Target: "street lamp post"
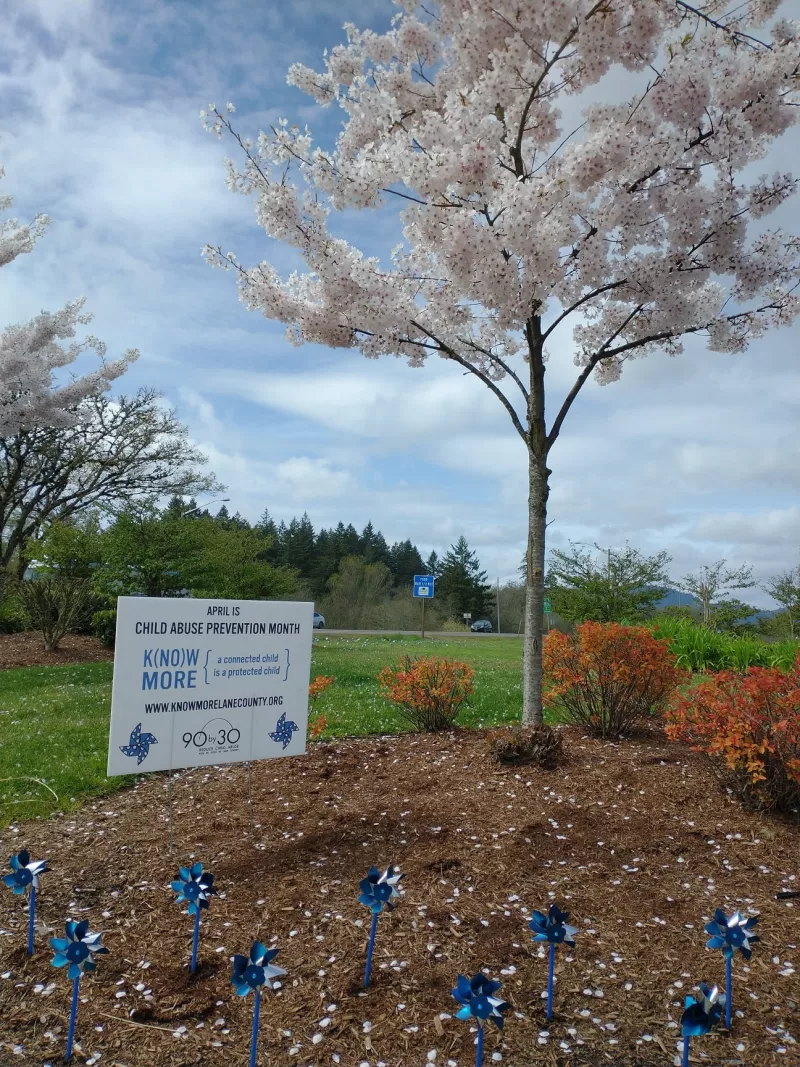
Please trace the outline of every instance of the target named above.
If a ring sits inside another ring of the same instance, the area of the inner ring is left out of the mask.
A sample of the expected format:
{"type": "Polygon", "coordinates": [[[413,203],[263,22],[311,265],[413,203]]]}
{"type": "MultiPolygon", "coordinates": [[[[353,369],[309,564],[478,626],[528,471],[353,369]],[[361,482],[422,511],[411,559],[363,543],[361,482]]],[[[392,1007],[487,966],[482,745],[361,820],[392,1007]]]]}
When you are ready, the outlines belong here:
{"type": "Polygon", "coordinates": [[[201,508],[206,508],[218,502],[226,503],[230,501],[230,498],[217,498],[202,505],[200,505],[181,513],[180,517],[184,517],[188,515],[201,510],[201,508]]]}

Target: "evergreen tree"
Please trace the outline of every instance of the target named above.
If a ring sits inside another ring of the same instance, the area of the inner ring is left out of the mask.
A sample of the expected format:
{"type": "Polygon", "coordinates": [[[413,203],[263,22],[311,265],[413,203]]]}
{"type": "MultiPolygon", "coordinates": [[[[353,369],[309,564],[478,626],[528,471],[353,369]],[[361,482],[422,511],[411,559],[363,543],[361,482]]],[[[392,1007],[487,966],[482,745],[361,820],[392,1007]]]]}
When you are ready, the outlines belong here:
{"type": "Polygon", "coordinates": [[[284,540],[284,546],[283,565],[299,572],[300,576],[307,579],[313,576],[315,556],[315,539],[314,530],[308,515],[305,512],[300,520],[293,518],[288,527],[284,540]]]}
{"type": "Polygon", "coordinates": [[[414,576],[429,572],[425,572],[425,565],[417,548],[410,540],[394,543],[389,552],[389,565],[395,586],[408,586],[412,584],[414,576]]]}
{"type": "Polygon", "coordinates": [[[428,575],[432,575],[437,581],[441,576],[442,568],[442,564],[435,550],[431,552],[425,564],[425,573],[428,575]]]}
{"type": "Polygon", "coordinates": [[[494,599],[486,572],[482,570],[476,554],[470,550],[466,539],[462,536],[451,548],[442,561],[438,595],[447,605],[452,614],[459,617],[465,613],[471,613],[473,620],[488,615],[493,609],[494,599]]]}
{"type": "Polygon", "coordinates": [[[384,537],[379,531],[375,531],[371,520],[365,527],[360,539],[361,545],[361,555],[367,564],[376,563],[381,563],[385,566],[389,566],[389,549],[384,537]]]}
{"type": "Polygon", "coordinates": [[[254,528],[255,532],[260,536],[266,547],[259,554],[259,559],[275,565],[278,561],[279,551],[277,526],[266,507],[254,528]]]}

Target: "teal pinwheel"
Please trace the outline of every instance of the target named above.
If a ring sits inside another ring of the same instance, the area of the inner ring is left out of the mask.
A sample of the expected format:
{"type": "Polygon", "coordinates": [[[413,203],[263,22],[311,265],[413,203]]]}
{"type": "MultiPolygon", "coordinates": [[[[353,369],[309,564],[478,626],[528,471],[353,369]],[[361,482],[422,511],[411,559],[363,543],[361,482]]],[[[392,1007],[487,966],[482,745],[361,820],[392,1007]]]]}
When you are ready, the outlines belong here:
{"type": "Polygon", "coordinates": [[[78,1003],[80,979],[84,973],[95,971],[97,966],[94,960],[94,956],[107,953],[108,949],[100,945],[101,934],[88,933],[88,921],[75,922],[69,919],[65,924],[66,938],[51,938],[50,943],[55,952],[52,965],[56,967],[68,967],[67,976],[73,983],[66,1049],[64,1060],[70,1061],[72,1054],[78,1003]]]}
{"type": "Polygon", "coordinates": [[[456,1017],[462,1020],[473,1018],[481,1025],[488,1020],[493,1021],[500,1029],[504,1025],[503,1012],[510,1010],[510,1004],[495,996],[502,984],[499,980],[491,979],[480,971],[470,979],[462,975],[458,975],[456,988],[452,992],[454,999],[462,1006],[456,1013],[456,1017]]]}
{"type": "Polygon", "coordinates": [[[267,949],[261,942],[254,942],[250,950],[249,956],[238,954],[234,955],[232,981],[239,996],[246,996],[249,992],[258,990],[265,985],[272,989],[272,979],[285,975],[285,971],[279,967],[273,966],[271,961],[278,955],[279,949],[267,949]]]}
{"type": "Polygon", "coordinates": [[[214,877],[212,873],[203,870],[202,863],[197,862],[190,867],[184,867],[180,868],[178,879],[170,883],[177,896],[178,904],[188,902],[188,915],[197,915],[200,909],[209,909],[209,895],[216,894],[217,890],[213,887],[214,877]]]}
{"type": "Polygon", "coordinates": [[[44,860],[38,861],[31,861],[30,856],[27,850],[23,850],[10,858],[11,873],[3,876],[2,880],[5,885],[11,889],[15,895],[22,895],[29,889],[39,890],[39,875],[49,870],[44,860]]]}
{"type": "Polygon", "coordinates": [[[196,973],[199,939],[201,909],[209,909],[209,897],[217,892],[213,885],[214,875],[210,872],[204,871],[202,863],[197,862],[190,867],[180,867],[179,878],[172,882],[171,886],[177,895],[178,904],[188,903],[188,914],[195,917],[191,961],[191,972],[196,973]]]}
{"type": "Polygon", "coordinates": [[[556,944],[566,944],[574,947],[575,943],[574,938],[578,928],[566,924],[570,913],[561,911],[556,904],[551,904],[547,915],[535,909],[532,913],[532,918],[529,923],[529,927],[534,934],[534,941],[556,944]]]}
{"type": "Polygon", "coordinates": [[[243,997],[253,990],[255,994],[251,1046],[250,1067],[256,1067],[258,1036],[260,1013],[261,991],[264,986],[272,988],[273,979],[285,975],[286,971],[271,964],[278,953],[278,948],[268,949],[261,942],[254,942],[250,950],[249,956],[238,954],[234,955],[232,981],[238,995],[243,997]]]}
{"type": "Polygon", "coordinates": [[[394,909],[393,899],[400,899],[400,893],[397,887],[403,876],[391,865],[382,873],[375,867],[371,867],[366,878],[359,883],[360,894],[358,898],[359,902],[368,907],[372,913],[372,920],[368,945],[364,984],[366,989],[369,985],[378,918],[385,909],[390,912],[394,909]]]}
{"type": "Polygon", "coordinates": [[[30,890],[28,934],[28,954],[33,956],[34,946],[36,896],[40,885],[39,876],[44,872],[49,870],[45,860],[31,861],[28,851],[23,849],[18,853],[10,857],[11,873],[3,876],[2,881],[15,895],[20,896],[30,890]]]}
{"type": "Polygon", "coordinates": [[[713,949],[721,949],[725,958],[726,968],[725,1025],[729,1030],[732,1022],[733,984],[733,972],[732,961],[738,950],[747,961],[752,957],[751,945],[761,939],[752,932],[758,921],[758,917],[745,918],[738,910],[729,916],[721,909],[715,909],[714,919],[705,926],[705,931],[711,935],[706,947],[713,949]]]}
{"type": "Polygon", "coordinates": [[[683,1037],[683,1051],[681,1067],[689,1067],[690,1043],[692,1036],[704,1036],[719,1022],[727,997],[715,986],[710,988],[706,983],[700,982],[700,996],[687,995],[685,999],[685,1009],[681,1018],[681,1030],[683,1037]]]}
{"type": "Polygon", "coordinates": [[[574,947],[575,943],[574,938],[578,928],[566,924],[570,913],[562,912],[554,902],[549,908],[547,915],[537,910],[533,911],[529,926],[534,935],[534,941],[549,943],[547,1001],[546,1016],[549,1021],[553,1018],[554,977],[555,967],[555,950],[557,945],[566,944],[574,947]]]}
{"type": "Polygon", "coordinates": [[[370,868],[367,877],[361,881],[359,885],[360,891],[359,902],[370,908],[373,914],[380,914],[385,908],[389,911],[394,910],[393,900],[400,898],[400,893],[397,887],[403,876],[391,865],[382,873],[375,867],[370,868]]]}
{"type": "Polygon", "coordinates": [[[108,949],[100,944],[102,934],[89,934],[87,921],[77,922],[70,920],[65,923],[66,938],[51,938],[50,943],[55,952],[52,965],[56,967],[68,966],[67,977],[74,980],[84,973],[96,970],[95,955],[108,953],[108,949]]]}
{"type": "Polygon", "coordinates": [[[705,925],[705,931],[711,935],[706,947],[713,949],[722,949],[723,953],[727,959],[732,959],[738,949],[747,961],[752,957],[751,944],[760,940],[752,931],[758,922],[758,917],[750,917],[746,918],[739,912],[734,912],[729,916],[721,909],[715,909],[714,920],[705,925]]]}
{"type": "Polygon", "coordinates": [[[501,987],[501,982],[490,978],[479,971],[471,979],[458,974],[456,988],[452,992],[452,996],[461,1006],[455,1016],[461,1020],[476,1019],[478,1032],[477,1036],[476,1067],[481,1067],[483,1058],[484,1025],[489,1019],[502,1029],[504,1021],[503,1013],[510,1009],[510,1004],[495,995],[501,987]]]}

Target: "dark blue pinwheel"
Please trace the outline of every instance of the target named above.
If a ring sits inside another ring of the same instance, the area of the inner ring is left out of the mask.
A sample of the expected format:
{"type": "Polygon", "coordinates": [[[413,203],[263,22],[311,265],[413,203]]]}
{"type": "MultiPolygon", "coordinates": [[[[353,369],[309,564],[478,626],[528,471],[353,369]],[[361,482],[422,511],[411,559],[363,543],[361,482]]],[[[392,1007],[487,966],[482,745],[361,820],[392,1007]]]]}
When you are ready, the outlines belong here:
{"type": "Polygon", "coordinates": [[[720,1019],[726,1002],[726,996],[715,986],[710,988],[706,983],[700,982],[700,996],[687,995],[685,999],[685,1009],[681,1018],[681,1027],[683,1038],[683,1046],[682,1067],[689,1067],[690,1042],[691,1036],[701,1036],[707,1034],[720,1019]]]}
{"type": "Polygon", "coordinates": [[[552,1020],[555,956],[556,945],[565,944],[575,947],[574,937],[577,932],[577,928],[566,924],[570,913],[561,911],[556,904],[551,904],[547,915],[534,909],[529,926],[534,935],[534,941],[549,943],[547,1006],[547,1019],[552,1020]]]}
{"type": "Polygon", "coordinates": [[[758,917],[744,917],[738,910],[729,916],[721,909],[715,909],[714,919],[705,926],[705,931],[711,935],[706,947],[713,949],[721,949],[725,957],[726,967],[725,1026],[730,1030],[732,1018],[732,963],[734,955],[738,950],[748,961],[752,955],[751,944],[761,939],[752,932],[758,921],[758,917]]]}
{"type": "Polygon", "coordinates": [[[55,952],[52,965],[56,967],[68,967],[67,977],[73,981],[73,989],[65,1061],[71,1060],[77,1009],[80,977],[85,973],[97,970],[94,956],[107,953],[108,949],[100,945],[102,934],[89,934],[87,921],[77,922],[70,920],[65,923],[65,938],[51,938],[50,943],[55,952]]]}
{"type": "Polygon", "coordinates": [[[283,969],[272,965],[272,960],[278,955],[279,949],[267,949],[261,942],[254,942],[250,950],[249,956],[238,954],[234,955],[232,981],[239,996],[245,996],[254,990],[255,1000],[252,1034],[250,1067],[255,1067],[256,1063],[260,1008],[261,991],[264,986],[271,988],[273,979],[287,974],[283,969]]]}
{"type": "Polygon", "coordinates": [[[11,889],[15,895],[23,895],[30,889],[28,940],[28,954],[33,956],[36,894],[40,886],[39,877],[42,873],[49,870],[44,860],[38,861],[31,861],[30,856],[27,850],[21,850],[18,854],[11,856],[10,861],[11,873],[3,876],[2,880],[5,885],[11,889]]]}
{"type": "Polygon", "coordinates": [[[470,979],[462,975],[458,975],[456,988],[452,992],[452,996],[461,1006],[455,1017],[464,1020],[472,1018],[476,1020],[478,1029],[476,1063],[476,1067],[481,1067],[483,1056],[483,1046],[484,1024],[490,1020],[502,1029],[504,1022],[503,1013],[510,1009],[509,1003],[495,996],[501,986],[501,982],[490,978],[480,971],[470,979]]]}
{"type": "Polygon", "coordinates": [[[298,731],[299,727],[292,721],[286,719],[286,713],[282,713],[276,725],[275,731],[269,733],[270,738],[277,743],[281,744],[284,750],[288,747],[291,742],[293,733],[298,731]]]}
{"type": "Polygon", "coordinates": [[[153,734],[148,732],[142,733],[142,725],[140,722],[131,732],[128,745],[119,746],[121,752],[128,757],[136,757],[138,766],[145,760],[149,753],[150,746],[158,743],[157,739],[153,734]]]}
{"type": "Polygon", "coordinates": [[[378,919],[383,910],[392,911],[395,905],[392,901],[401,897],[397,887],[403,876],[391,864],[382,874],[377,868],[371,867],[366,878],[359,883],[360,893],[358,901],[371,909],[372,919],[366,964],[364,986],[368,987],[370,978],[372,959],[378,919]]]}
{"type": "Polygon", "coordinates": [[[190,867],[182,867],[179,872],[179,877],[170,884],[177,895],[178,904],[188,903],[187,913],[195,918],[191,965],[192,974],[196,971],[199,940],[200,919],[201,909],[209,909],[209,897],[217,892],[213,885],[214,877],[212,873],[203,870],[202,863],[197,862],[190,867]]]}

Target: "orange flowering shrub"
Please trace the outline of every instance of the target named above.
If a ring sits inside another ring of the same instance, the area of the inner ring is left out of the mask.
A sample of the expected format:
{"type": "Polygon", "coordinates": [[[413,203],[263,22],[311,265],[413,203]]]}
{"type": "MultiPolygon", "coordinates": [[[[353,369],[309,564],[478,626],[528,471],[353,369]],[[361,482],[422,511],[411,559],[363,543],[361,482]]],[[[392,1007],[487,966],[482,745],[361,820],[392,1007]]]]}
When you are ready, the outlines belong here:
{"type": "MultiPolygon", "coordinates": [[[[319,674],[309,685],[309,697],[313,708],[315,709],[317,699],[327,688],[333,684],[334,680],[332,676],[327,677],[319,674]]],[[[311,738],[316,738],[323,732],[327,725],[327,720],[323,712],[309,717],[308,733],[311,738]]]]}
{"type": "Polygon", "coordinates": [[[449,728],[468,701],[474,690],[474,671],[468,664],[437,657],[413,659],[406,655],[395,668],[385,667],[378,676],[382,696],[397,706],[400,713],[418,730],[430,732],[449,728]]]}
{"type": "Polygon", "coordinates": [[[723,671],[708,676],[674,702],[668,713],[667,735],[672,739],[686,742],[709,757],[718,776],[749,806],[767,810],[800,809],[800,660],[799,656],[792,672],[786,673],[775,668],[751,667],[745,674],[723,671]]]}
{"type": "Polygon", "coordinates": [[[678,686],[689,677],[679,668],[666,640],[656,639],[648,628],[609,623],[585,622],[571,636],[552,630],[546,637],[543,648],[544,698],[546,703],[556,703],[568,721],[581,725],[600,737],[617,737],[629,732],[662,707],[678,686]]]}

